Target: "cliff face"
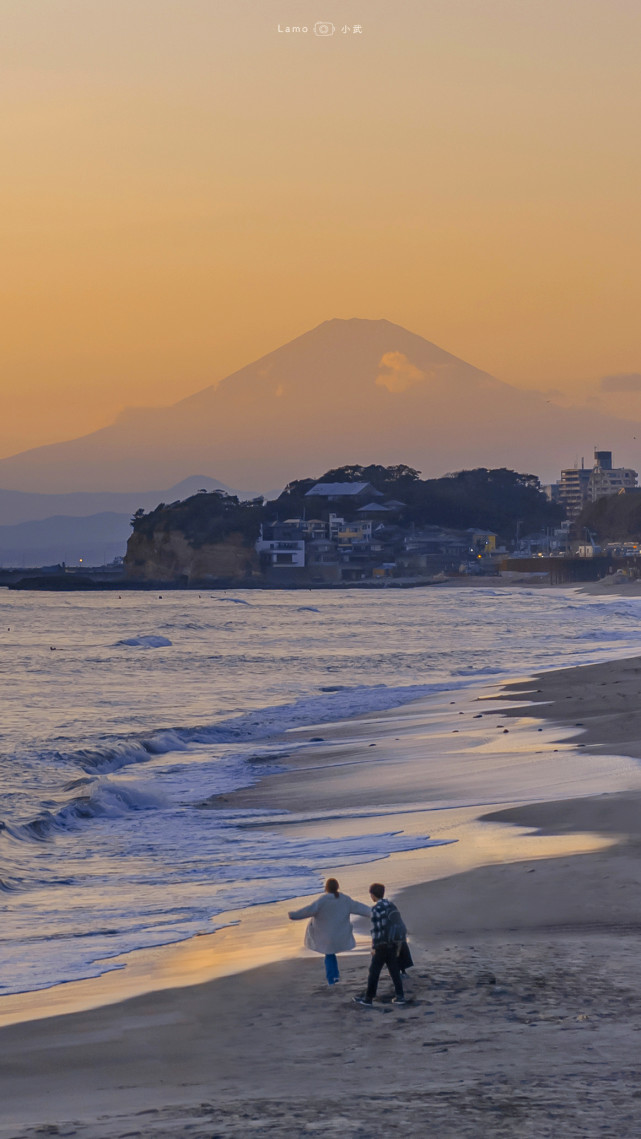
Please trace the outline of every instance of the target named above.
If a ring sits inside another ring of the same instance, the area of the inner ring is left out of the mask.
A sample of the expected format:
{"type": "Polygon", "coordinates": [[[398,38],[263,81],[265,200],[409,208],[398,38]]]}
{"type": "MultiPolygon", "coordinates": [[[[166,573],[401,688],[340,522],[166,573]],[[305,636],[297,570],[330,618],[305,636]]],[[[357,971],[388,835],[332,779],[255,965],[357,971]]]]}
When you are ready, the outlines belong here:
{"type": "Polygon", "coordinates": [[[172,582],[186,579],[188,583],[218,579],[241,581],[259,575],[259,561],[253,545],[247,544],[241,533],[231,533],[223,541],[194,547],[180,530],[158,528],[149,535],[134,532],[129,539],[124,563],[127,575],[131,580],[172,582]]]}

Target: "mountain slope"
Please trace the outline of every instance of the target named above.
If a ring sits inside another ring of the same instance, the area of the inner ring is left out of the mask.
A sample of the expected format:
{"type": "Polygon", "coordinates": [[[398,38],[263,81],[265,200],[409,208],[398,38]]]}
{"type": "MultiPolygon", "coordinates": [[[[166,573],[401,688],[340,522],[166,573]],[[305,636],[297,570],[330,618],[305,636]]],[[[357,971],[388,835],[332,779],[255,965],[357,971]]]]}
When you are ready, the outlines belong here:
{"type": "Polygon", "coordinates": [[[99,489],[158,485],[183,478],[193,469],[217,469],[231,485],[273,486],[347,462],[409,463],[429,477],[463,467],[504,465],[537,473],[548,479],[595,445],[615,450],[615,462],[638,467],[638,449],[632,437],[641,434],[632,423],[600,416],[586,408],[567,409],[554,406],[539,393],[521,391],[462,361],[416,335],[386,320],[330,320],[212,386],[168,408],[129,410],[111,426],[79,439],[34,450],[0,461],[0,487],[40,490],[99,489]]]}
{"type": "Polygon", "coordinates": [[[0,489],[0,526],[39,521],[54,517],[81,517],[108,512],[123,513],[129,516],[140,507],[147,511],[153,509],[161,502],[169,503],[187,498],[201,489],[211,490],[220,489],[243,498],[255,497],[258,492],[233,490],[219,480],[201,474],[184,479],[179,483],[164,490],[91,491],[67,493],[39,493],[0,489]]]}
{"type": "Polygon", "coordinates": [[[0,567],[23,566],[38,566],[61,563],[74,564],[81,560],[87,565],[102,565],[124,555],[131,531],[129,515],[110,512],[105,512],[86,517],[71,517],[67,516],[51,517],[41,521],[20,523],[15,525],[0,526],[0,567]]]}

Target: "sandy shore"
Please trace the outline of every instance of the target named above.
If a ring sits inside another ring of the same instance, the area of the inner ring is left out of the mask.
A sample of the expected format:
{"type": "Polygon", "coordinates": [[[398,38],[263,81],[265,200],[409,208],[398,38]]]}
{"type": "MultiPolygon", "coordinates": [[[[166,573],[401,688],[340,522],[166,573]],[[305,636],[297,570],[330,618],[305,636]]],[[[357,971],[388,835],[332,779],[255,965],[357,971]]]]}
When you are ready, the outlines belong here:
{"type": "Polygon", "coordinates": [[[619,754],[641,759],[641,657],[610,661],[605,665],[592,665],[540,674],[532,680],[507,685],[503,691],[507,701],[504,708],[505,717],[519,719],[523,716],[522,699],[528,700],[527,712],[530,717],[547,721],[552,720],[566,731],[560,738],[570,739],[593,755],[619,754]],[[510,700],[517,706],[510,708],[510,700]]]}
{"type": "Polygon", "coordinates": [[[15,1139],[56,1134],[98,1139],[132,1136],[279,1136],[377,1137],[383,1134],[483,1139],[487,1136],[544,1137],[638,1136],[641,1132],[638,1047],[641,1017],[639,968],[641,841],[641,659],[555,672],[476,700],[463,695],[323,729],[324,747],[299,754],[286,772],[235,796],[235,802],[259,802],[297,813],[272,824],[304,829],[349,825],[336,807],[352,806],[351,828],[371,826],[371,813],[384,814],[384,826],[403,825],[456,843],[396,856],[380,864],[350,868],[349,891],[360,896],[371,877],[384,877],[395,890],[407,881],[422,882],[397,895],[411,933],[416,966],[407,988],[412,1002],[403,1010],[391,1005],[387,982],[372,1011],[352,1005],[351,996],[362,988],[368,960],[364,952],[342,957],[343,984],[328,990],[318,958],[292,958],[206,983],[142,994],[124,1002],[0,1029],[0,1137],[15,1139]]]}
{"type": "Polygon", "coordinates": [[[641,596],[641,581],[628,578],[624,574],[615,573],[598,581],[585,584],[580,587],[580,592],[593,595],[613,595],[632,598],[641,596]]]}

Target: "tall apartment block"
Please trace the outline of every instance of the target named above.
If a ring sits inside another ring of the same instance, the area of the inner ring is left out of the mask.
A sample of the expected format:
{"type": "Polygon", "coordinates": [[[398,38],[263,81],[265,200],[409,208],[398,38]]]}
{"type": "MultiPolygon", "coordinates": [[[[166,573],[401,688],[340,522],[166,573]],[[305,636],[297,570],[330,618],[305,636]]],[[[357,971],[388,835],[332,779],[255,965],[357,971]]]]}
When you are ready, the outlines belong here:
{"type": "Polygon", "coordinates": [[[562,471],[559,483],[555,484],[556,489],[555,498],[565,507],[569,520],[574,521],[586,502],[637,487],[638,473],[630,468],[614,468],[612,460],[612,452],[595,450],[594,455],[594,466],[587,470],[582,463],[581,467],[566,468],[562,471]]]}
{"type": "Polygon", "coordinates": [[[582,467],[569,468],[562,470],[560,480],[558,484],[558,501],[564,506],[568,519],[573,521],[579,514],[584,505],[590,498],[589,487],[592,470],[582,467]]]}
{"type": "Polygon", "coordinates": [[[595,462],[591,474],[589,490],[591,501],[595,501],[599,498],[637,487],[638,473],[630,468],[612,468],[612,451],[595,451],[595,462]]]}

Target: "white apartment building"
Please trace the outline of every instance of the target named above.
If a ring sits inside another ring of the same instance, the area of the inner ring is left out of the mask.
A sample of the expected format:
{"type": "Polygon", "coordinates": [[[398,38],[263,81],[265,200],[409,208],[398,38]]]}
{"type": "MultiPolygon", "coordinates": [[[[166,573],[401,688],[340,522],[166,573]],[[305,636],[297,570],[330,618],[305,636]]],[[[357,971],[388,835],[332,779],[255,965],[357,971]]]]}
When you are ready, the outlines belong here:
{"type": "Polygon", "coordinates": [[[260,538],[256,543],[256,549],[259,555],[268,555],[272,567],[305,567],[305,543],[303,539],[298,540],[290,539],[266,539],[260,538]]]}
{"type": "Polygon", "coordinates": [[[594,451],[594,466],[587,470],[582,463],[581,467],[568,468],[562,471],[560,481],[549,488],[549,496],[553,501],[558,501],[565,507],[568,518],[573,521],[578,516],[586,502],[593,502],[602,497],[619,493],[637,487],[638,473],[631,468],[613,467],[611,451],[594,451]]]}
{"type": "Polygon", "coordinates": [[[618,493],[636,487],[638,476],[637,472],[630,468],[612,468],[612,453],[608,451],[595,451],[595,463],[590,475],[589,488],[590,501],[594,502],[599,498],[618,493]]]}

